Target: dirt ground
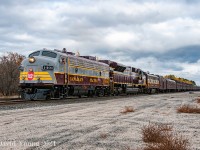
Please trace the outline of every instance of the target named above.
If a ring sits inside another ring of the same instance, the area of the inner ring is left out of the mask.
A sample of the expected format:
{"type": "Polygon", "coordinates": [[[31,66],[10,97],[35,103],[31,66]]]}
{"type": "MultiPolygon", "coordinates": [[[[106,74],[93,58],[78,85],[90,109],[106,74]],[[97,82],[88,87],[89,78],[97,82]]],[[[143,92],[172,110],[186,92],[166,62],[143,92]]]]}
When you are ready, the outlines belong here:
{"type": "Polygon", "coordinates": [[[0,110],[0,149],[49,149],[72,149],[77,150],[79,149],[92,150],[96,149],[101,150],[107,150],[117,149],[121,150],[136,149],[140,148],[144,146],[141,136],[141,127],[148,124],[149,122],[160,123],[167,123],[173,125],[174,131],[187,137],[190,141],[192,150],[200,150],[200,114],[179,114],[176,112],[176,108],[183,104],[188,104],[200,106],[200,104],[197,104],[195,99],[200,96],[200,92],[196,92],[192,94],[187,92],[183,93],[163,94],[154,95],[135,96],[124,98],[120,98],[109,100],[97,101],[81,103],[75,103],[52,106],[36,107],[13,110],[0,110]],[[132,112],[125,114],[120,113],[124,108],[126,106],[131,106],[135,108],[135,112],[132,112]]]}

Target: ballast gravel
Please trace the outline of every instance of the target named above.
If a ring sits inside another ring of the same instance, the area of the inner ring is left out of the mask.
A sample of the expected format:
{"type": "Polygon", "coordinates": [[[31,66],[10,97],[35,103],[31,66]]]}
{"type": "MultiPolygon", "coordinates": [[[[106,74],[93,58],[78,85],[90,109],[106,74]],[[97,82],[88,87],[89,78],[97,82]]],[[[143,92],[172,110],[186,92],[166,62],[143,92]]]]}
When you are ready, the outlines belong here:
{"type": "Polygon", "coordinates": [[[34,149],[39,150],[43,149],[64,150],[114,150],[140,149],[145,145],[142,140],[141,129],[143,125],[147,125],[149,122],[156,123],[166,123],[174,126],[173,127],[174,131],[188,138],[191,144],[191,150],[200,150],[200,114],[182,114],[176,112],[177,107],[186,104],[195,105],[200,108],[200,104],[197,104],[196,99],[200,94],[200,92],[189,93],[188,91],[183,93],[162,94],[148,95],[134,96],[111,98],[89,99],[81,101],[81,100],[69,100],[44,102],[34,102],[4,106],[0,105],[0,149],[11,149],[15,150],[28,149],[34,149]],[[136,111],[127,113],[121,113],[125,106],[133,107],[136,111]]]}

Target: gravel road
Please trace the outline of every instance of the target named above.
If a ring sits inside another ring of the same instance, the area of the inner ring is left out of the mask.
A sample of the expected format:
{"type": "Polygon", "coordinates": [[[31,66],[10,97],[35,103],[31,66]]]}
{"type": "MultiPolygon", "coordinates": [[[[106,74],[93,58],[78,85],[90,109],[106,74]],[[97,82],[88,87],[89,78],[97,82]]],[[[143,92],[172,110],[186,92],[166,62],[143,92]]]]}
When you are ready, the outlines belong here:
{"type": "Polygon", "coordinates": [[[40,107],[38,102],[32,103],[28,103],[23,106],[10,106],[0,106],[0,149],[12,149],[16,150],[23,149],[52,149],[57,150],[61,149],[68,150],[74,149],[75,150],[81,149],[90,150],[98,149],[99,150],[122,150],[135,149],[144,146],[141,137],[141,127],[148,124],[150,122],[171,124],[176,132],[186,136],[190,141],[192,150],[200,150],[200,114],[180,114],[176,113],[176,108],[183,104],[188,104],[200,106],[200,104],[196,104],[196,98],[200,96],[200,92],[195,92],[192,94],[187,92],[183,93],[163,94],[154,95],[123,97],[106,100],[99,100],[83,102],[57,103],[46,103],[40,107]],[[125,114],[120,113],[124,108],[126,106],[131,106],[135,108],[135,112],[132,112],[125,114]]]}

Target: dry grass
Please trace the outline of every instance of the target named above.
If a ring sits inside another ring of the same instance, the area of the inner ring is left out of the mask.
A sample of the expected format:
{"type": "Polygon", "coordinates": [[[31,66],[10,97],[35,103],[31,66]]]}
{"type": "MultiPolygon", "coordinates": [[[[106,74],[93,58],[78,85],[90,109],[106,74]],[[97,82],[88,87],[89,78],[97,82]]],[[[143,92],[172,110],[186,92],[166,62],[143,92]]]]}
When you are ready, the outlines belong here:
{"type": "Polygon", "coordinates": [[[143,126],[142,130],[143,140],[146,144],[146,146],[142,149],[145,150],[188,150],[189,144],[188,140],[186,139],[182,136],[174,135],[172,132],[172,126],[165,124],[155,124],[149,123],[149,125],[145,126],[143,126]]]}
{"type": "Polygon", "coordinates": [[[197,98],[197,103],[199,103],[200,105],[200,97],[197,98]]]}
{"type": "Polygon", "coordinates": [[[133,107],[131,106],[125,106],[124,109],[119,113],[126,114],[132,112],[134,112],[135,111],[133,107]]]}
{"type": "Polygon", "coordinates": [[[104,133],[101,133],[100,136],[100,138],[105,139],[107,138],[108,134],[104,133]]]}
{"type": "Polygon", "coordinates": [[[200,108],[196,107],[198,106],[183,105],[181,106],[178,108],[177,107],[177,112],[180,113],[200,113],[200,108]]]}
{"type": "Polygon", "coordinates": [[[165,137],[165,135],[168,131],[172,131],[172,129],[173,127],[169,125],[165,124],[155,124],[149,123],[149,125],[143,126],[142,131],[142,136],[143,136],[142,138],[144,142],[149,143],[159,143],[163,141],[165,137]]]}
{"type": "Polygon", "coordinates": [[[169,134],[166,138],[165,136],[165,141],[164,141],[160,143],[153,143],[147,144],[145,148],[142,150],[188,150],[189,148],[189,141],[183,137],[181,136],[169,134]]]}

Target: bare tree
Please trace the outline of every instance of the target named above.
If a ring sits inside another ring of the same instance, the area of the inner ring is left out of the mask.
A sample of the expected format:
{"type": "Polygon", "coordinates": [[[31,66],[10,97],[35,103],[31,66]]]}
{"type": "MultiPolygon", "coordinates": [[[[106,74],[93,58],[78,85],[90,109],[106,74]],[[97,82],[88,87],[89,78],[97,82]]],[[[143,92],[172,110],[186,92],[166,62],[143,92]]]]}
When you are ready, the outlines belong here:
{"type": "Polygon", "coordinates": [[[17,53],[8,52],[6,55],[0,57],[0,93],[5,96],[12,95],[12,94],[16,94],[18,89],[19,77],[19,73],[18,68],[21,63],[21,62],[24,58],[25,57],[17,53]]]}

